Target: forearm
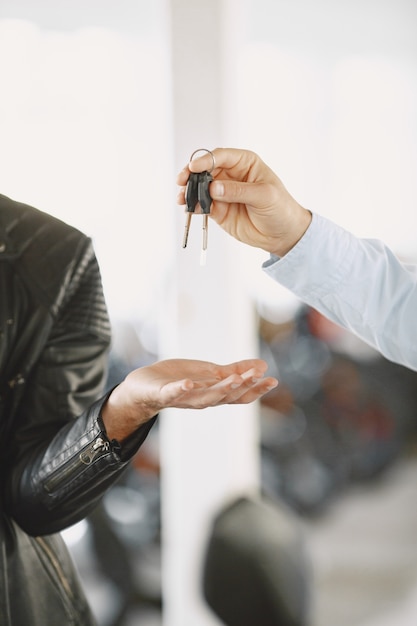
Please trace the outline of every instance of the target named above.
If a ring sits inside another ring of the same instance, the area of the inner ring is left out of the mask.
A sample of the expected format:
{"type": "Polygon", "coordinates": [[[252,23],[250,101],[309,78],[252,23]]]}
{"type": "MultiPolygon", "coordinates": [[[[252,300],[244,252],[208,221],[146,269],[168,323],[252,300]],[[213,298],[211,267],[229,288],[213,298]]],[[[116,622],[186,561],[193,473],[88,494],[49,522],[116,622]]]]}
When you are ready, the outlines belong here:
{"type": "Polygon", "coordinates": [[[304,302],[322,312],[326,317],[347,328],[375,347],[387,358],[417,370],[417,334],[415,328],[415,313],[417,309],[417,274],[400,263],[388,248],[379,241],[359,239],[325,219],[315,215],[312,224],[297,245],[279,261],[266,263],[264,269],[274,279],[289,289],[304,302]]]}
{"type": "Polygon", "coordinates": [[[101,410],[105,397],[95,403],[79,417],[61,428],[46,447],[29,450],[23,454],[21,460],[17,461],[7,482],[7,492],[6,505],[8,512],[27,533],[34,535],[50,534],[61,530],[85,517],[94,507],[101,496],[115,482],[126,467],[130,459],[144,441],[155,420],[149,421],[122,444],[109,438],[101,419],[101,410]]]}

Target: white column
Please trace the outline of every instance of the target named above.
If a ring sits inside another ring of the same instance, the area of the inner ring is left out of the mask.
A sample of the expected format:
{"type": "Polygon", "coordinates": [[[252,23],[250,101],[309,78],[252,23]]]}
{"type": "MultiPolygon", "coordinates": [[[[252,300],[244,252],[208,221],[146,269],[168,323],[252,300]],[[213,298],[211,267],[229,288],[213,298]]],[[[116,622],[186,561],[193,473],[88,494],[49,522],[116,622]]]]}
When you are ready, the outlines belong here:
{"type": "MultiPolygon", "coordinates": [[[[222,504],[241,493],[258,489],[258,453],[257,405],[219,407],[202,411],[165,411],[161,418],[163,568],[164,624],[168,626],[206,626],[218,624],[217,620],[205,605],[200,590],[200,566],[210,520],[222,504]]],[[[181,246],[185,215],[174,203],[173,236],[175,240],[171,276],[166,287],[161,319],[160,350],[163,357],[178,356],[216,361],[222,363],[257,356],[254,315],[239,262],[242,246],[224,234],[216,224],[210,223],[206,266],[200,266],[201,216],[195,215],[192,220],[188,246],[184,251],[181,246]]],[[[226,128],[231,95],[224,89],[228,82],[223,74],[233,66],[233,46],[227,51],[228,59],[224,64],[225,40],[222,35],[228,2],[195,0],[171,0],[171,18],[173,89],[174,163],[176,172],[187,162],[192,152],[199,148],[212,148],[234,140],[226,128]]]]}

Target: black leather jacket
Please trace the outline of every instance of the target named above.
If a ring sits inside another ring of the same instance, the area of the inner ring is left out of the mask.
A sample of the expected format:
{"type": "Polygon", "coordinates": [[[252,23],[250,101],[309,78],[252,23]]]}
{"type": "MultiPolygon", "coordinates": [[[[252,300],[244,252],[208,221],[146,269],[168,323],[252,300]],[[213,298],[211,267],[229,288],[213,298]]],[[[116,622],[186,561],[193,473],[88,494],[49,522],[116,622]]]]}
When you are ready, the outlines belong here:
{"type": "Polygon", "coordinates": [[[118,477],[149,432],[153,421],[138,430],[122,448],[116,441],[109,441],[100,418],[100,410],[105,398],[97,400],[103,392],[110,335],[110,326],[103,296],[99,271],[90,239],[77,230],[44,213],[0,195],[0,479],[1,491],[0,516],[0,625],[5,626],[27,626],[88,625],[94,622],[81,590],[65,547],[57,532],[82,519],[90,512],[104,492],[118,477]]]}

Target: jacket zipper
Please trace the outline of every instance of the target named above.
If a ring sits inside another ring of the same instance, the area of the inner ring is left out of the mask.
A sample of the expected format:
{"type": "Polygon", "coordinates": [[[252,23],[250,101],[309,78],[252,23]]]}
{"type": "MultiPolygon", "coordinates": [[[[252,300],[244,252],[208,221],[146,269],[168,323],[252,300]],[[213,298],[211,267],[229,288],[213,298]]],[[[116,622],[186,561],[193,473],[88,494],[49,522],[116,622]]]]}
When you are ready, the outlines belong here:
{"type": "Polygon", "coordinates": [[[99,435],[96,440],[81,451],[79,455],[73,457],[56,470],[44,483],[45,490],[49,493],[56,491],[63,483],[69,482],[71,478],[77,474],[83,467],[90,465],[99,458],[109,453],[110,449],[110,442],[99,435]]]}

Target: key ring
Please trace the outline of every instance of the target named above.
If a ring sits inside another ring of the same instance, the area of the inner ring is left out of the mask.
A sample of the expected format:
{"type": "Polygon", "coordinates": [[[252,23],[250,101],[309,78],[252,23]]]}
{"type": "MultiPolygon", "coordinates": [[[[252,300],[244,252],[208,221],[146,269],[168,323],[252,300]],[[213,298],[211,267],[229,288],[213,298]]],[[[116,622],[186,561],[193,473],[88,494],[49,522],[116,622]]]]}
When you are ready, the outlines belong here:
{"type": "Polygon", "coordinates": [[[209,174],[215,169],[216,165],[216,163],[214,155],[210,150],[203,148],[195,150],[192,154],[189,160],[191,162],[196,153],[201,152],[199,151],[204,151],[212,156],[212,166],[210,170],[207,170],[209,174]]]}

